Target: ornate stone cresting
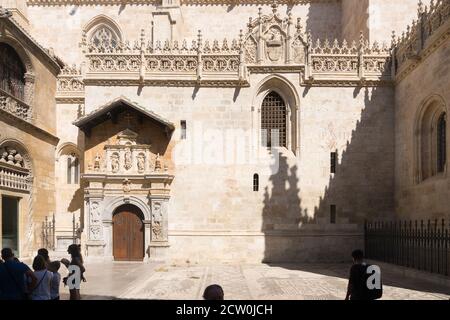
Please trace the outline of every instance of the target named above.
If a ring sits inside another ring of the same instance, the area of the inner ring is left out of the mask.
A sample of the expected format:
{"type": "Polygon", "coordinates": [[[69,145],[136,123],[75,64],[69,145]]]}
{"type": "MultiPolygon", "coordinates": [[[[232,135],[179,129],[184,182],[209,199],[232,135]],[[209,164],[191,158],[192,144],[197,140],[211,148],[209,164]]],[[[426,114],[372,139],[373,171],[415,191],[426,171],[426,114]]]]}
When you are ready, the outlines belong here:
{"type": "MultiPolygon", "coordinates": [[[[132,5],[153,5],[168,6],[191,5],[234,5],[241,4],[246,5],[250,4],[265,5],[270,5],[274,0],[247,0],[243,1],[231,0],[125,0],[127,1],[121,0],[27,0],[27,4],[30,6],[55,6],[78,5],[123,5],[124,3],[132,5]]],[[[312,3],[317,2],[331,2],[337,0],[278,0],[278,3],[291,5],[312,3]]]]}
{"type": "Polygon", "coordinates": [[[341,44],[336,39],[331,43],[327,38],[324,42],[318,39],[313,45],[309,39],[307,78],[305,82],[313,84],[315,83],[332,84],[335,82],[347,83],[350,85],[357,83],[363,84],[367,82],[373,83],[386,81],[387,82],[391,80],[391,69],[390,48],[385,44],[380,45],[376,42],[370,45],[361,32],[359,43],[353,42],[349,44],[344,40],[341,44]]]}
{"type": "Polygon", "coordinates": [[[71,66],[65,66],[62,70],[57,79],[57,89],[56,98],[57,102],[61,102],[84,103],[84,88],[83,77],[80,69],[75,65],[71,66]]]}
{"type": "Polygon", "coordinates": [[[362,36],[358,43],[353,44],[317,40],[314,45],[310,33],[305,32],[301,19],[297,19],[295,23],[291,11],[283,17],[278,11],[278,4],[273,2],[271,13],[265,15],[260,7],[257,19],[250,18],[245,32],[241,31],[238,37],[232,40],[205,40],[200,30],[196,39],[179,41],[147,41],[143,30],[139,40],[130,42],[105,37],[100,41],[89,41],[85,33],[80,44],[86,57],[86,74],[83,83],[101,85],[148,85],[185,86],[249,86],[249,73],[295,72],[301,74],[302,84],[311,85],[363,85],[367,83],[373,85],[382,84],[391,81],[390,52],[386,45],[370,44],[362,36]]]}
{"type": "Polygon", "coordinates": [[[144,33],[142,29],[140,40],[132,42],[103,39],[102,41],[88,42],[85,34],[81,43],[87,59],[87,66],[85,82],[89,82],[101,80],[108,81],[134,82],[144,84],[151,84],[156,82],[168,84],[172,83],[178,85],[183,82],[189,85],[201,83],[206,84],[210,82],[219,83],[226,85],[237,84],[246,82],[245,74],[240,66],[244,63],[241,59],[242,41],[235,40],[231,41],[225,40],[204,41],[200,30],[196,40],[192,40],[188,45],[188,40],[157,42],[146,41],[144,33]]]}
{"type": "Polygon", "coordinates": [[[9,113],[23,120],[30,122],[32,119],[32,110],[30,106],[24,102],[16,98],[12,95],[3,90],[0,89],[0,109],[9,113]]]}
{"type": "Polygon", "coordinates": [[[297,24],[294,31],[292,14],[290,11],[284,19],[278,12],[278,4],[274,2],[272,5],[272,13],[268,15],[263,15],[262,8],[260,8],[256,19],[249,18],[248,29],[245,39],[245,62],[250,65],[255,64],[276,64],[280,65],[299,64],[305,64],[306,59],[306,36],[303,32],[300,19],[297,20],[297,24]]]}
{"type": "Polygon", "coordinates": [[[406,31],[403,32],[401,36],[396,37],[394,31],[392,37],[392,54],[395,59],[394,70],[396,76],[396,80],[400,81],[406,77],[420,62],[428,56],[446,40],[450,35],[450,0],[431,0],[430,5],[425,7],[420,0],[418,6],[418,16],[417,20],[413,20],[412,24],[407,26],[406,31]]]}

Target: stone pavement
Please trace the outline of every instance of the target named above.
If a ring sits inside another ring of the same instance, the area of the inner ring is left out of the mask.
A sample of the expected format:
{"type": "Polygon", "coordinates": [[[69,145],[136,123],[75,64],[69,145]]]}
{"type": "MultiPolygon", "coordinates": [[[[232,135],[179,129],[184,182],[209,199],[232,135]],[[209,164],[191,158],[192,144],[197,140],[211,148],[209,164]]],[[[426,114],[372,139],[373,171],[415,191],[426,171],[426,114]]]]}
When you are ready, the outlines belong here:
{"type": "MultiPolygon", "coordinates": [[[[204,288],[209,284],[217,283],[223,286],[226,300],[237,299],[244,299],[323,300],[327,299],[340,300],[345,297],[349,264],[305,264],[267,265],[263,264],[249,265],[169,265],[154,263],[131,263],[109,262],[104,264],[94,263],[86,265],[86,274],[87,282],[82,284],[82,293],[83,299],[200,299],[204,288]]],[[[384,299],[402,300],[406,299],[421,300],[450,299],[450,289],[421,279],[404,277],[388,270],[382,270],[384,289],[384,299]]],[[[68,299],[68,289],[61,286],[62,299],[68,299]]],[[[60,271],[64,277],[66,271],[63,266],[60,271]]]]}

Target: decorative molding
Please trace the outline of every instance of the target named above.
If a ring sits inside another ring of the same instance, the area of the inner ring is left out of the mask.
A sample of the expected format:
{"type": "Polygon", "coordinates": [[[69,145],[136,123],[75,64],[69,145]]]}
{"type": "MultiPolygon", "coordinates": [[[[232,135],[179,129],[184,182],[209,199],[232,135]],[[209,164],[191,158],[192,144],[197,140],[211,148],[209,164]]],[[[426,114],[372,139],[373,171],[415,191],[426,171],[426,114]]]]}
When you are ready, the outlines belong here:
{"type": "MultiPolygon", "coordinates": [[[[233,0],[178,0],[179,4],[173,3],[169,5],[167,0],[27,0],[27,6],[66,6],[73,5],[96,6],[105,5],[103,6],[112,5],[121,5],[125,4],[134,5],[149,5],[171,7],[182,5],[200,6],[213,5],[227,5],[231,6],[246,5],[269,5],[273,4],[274,0],[247,0],[243,1],[233,0]]],[[[314,3],[319,3],[336,2],[341,0],[278,0],[277,3],[285,5],[300,5],[314,3]]]]}
{"type": "Polygon", "coordinates": [[[402,33],[401,37],[396,37],[394,31],[392,37],[392,54],[395,59],[395,63],[393,67],[395,74],[395,79],[398,84],[404,79],[414,70],[430,55],[445,42],[450,36],[450,1],[446,0],[432,0],[429,7],[427,6],[424,7],[422,1],[419,1],[418,10],[418,16],[417,20],[413,20],[412,24],[407,26],[406,32],[402,33]]]}
{"type": "Polygon", "coordinates": [[[249,73],[297,73],[310,84],[318,82],[334,83],[338,85],[342,83],[370,83],[374,85],[391,80],[391,59],[390,50],[387,45],[371,44],[361,35],[359,43],[334,42],[317,40],[313,45],[310,33],[306,33],[299,18],[294,26],[292,14],[280,15],[277,4],[272,4],[270,14],[266,15],[259,9],[257,19],[250,18],[246,32],[241,31],[238,37],[232,40],[204,40],[201,30],[195,40],[171,41],[146,41],[143,29],[139,40],[133,41],[105,41],[88,43],[85,32],[80,45],[86,57],[86,70],[82,81],[84,85],[115,86],[134,86],[229,87],[249,87],[249,73]]]}
{"type": "Polygon", "coordinates": [[[28,122],[32,121],[32,115],[31,108],[29,105],[3,90],[0,89],[0,109],[9,113],[28,122]]]}
{"type": "Polygon", "coordinates": [[[81,69],[74,66],[65,66],[61,71],[57,79],[57,84],[56,101],[60,103],[84,103],[84,84],[81,69]]]}

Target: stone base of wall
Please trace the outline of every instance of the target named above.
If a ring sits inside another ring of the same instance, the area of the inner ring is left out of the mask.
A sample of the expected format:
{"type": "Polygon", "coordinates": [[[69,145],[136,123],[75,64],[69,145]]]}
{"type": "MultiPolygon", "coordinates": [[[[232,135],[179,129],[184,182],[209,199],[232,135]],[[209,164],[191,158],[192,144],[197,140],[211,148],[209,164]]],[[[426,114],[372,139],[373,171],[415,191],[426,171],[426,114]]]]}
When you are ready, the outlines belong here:
{"type": "Polygon", "coordinates": [[[318,233],[303,234],[259,234],[249,235],[237,234],[233,235],[217,234],[175,235],[169,236],[171,245],[168,251],[168,258],[170,262],[181,263],[210,263],[214,262],[233,263],[262,263],[309,262],[351,262],[351,252],[358,248],[363,248],[364,242],[363,234],[358,232],[337,234],[330,233],[326,234],[318,233]]]}

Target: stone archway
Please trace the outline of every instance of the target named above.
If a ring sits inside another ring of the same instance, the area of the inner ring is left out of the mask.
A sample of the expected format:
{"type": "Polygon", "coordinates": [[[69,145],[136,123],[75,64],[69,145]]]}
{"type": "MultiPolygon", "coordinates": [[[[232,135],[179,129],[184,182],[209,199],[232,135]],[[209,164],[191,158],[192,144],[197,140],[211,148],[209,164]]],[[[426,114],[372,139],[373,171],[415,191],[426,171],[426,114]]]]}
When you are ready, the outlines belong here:
{"type": "Polygon", "coordinates": [[[120,261],[142,261],[144,258],[145,233],[144,220],[144,215],[138,207],[130,204],[126,204],[118,207],[113,214],[113,255],[115,260],[120,261]]]}

